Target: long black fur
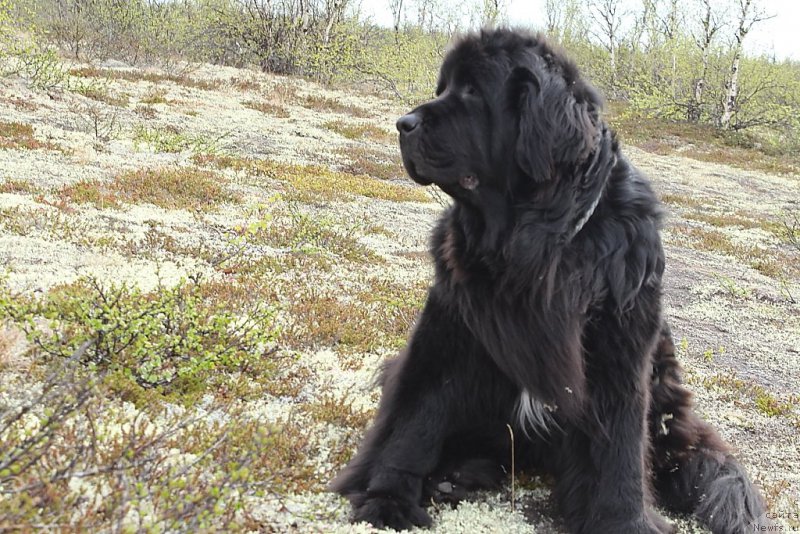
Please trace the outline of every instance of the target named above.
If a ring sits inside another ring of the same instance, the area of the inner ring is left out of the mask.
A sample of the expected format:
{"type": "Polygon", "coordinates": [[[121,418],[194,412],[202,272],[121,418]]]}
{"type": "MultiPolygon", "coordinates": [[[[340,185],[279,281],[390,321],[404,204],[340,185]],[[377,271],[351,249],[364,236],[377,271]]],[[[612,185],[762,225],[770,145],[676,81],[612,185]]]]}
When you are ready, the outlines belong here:
{"type": "Polygon", "coordinates": [[[717,534],[743,533],[764,510],[763,499],[713,430],[693,413],[660,307],[664,256],[660,240],[661,208],[646,178],[626,160],[601,116],[601,99],[570,62],[538,36],[502,29],[463,37],[444,59],[436,98],[398,120],[403,161],[410,176],[421,184],[435,183],[455,199],[434,230],[431,248],[436,268],[435,282],[406,350],[384,368],[381,404],[375,421],[355,456],[331,487],[351,500],[354,520],[400,529],[431,524],[422,504],[433,498],[456,503],[469,490],[501,485],[511,454],[506,423],[515,426],[518,465],[551,470],[557,478],[555,493],[570,533],[671,533],[672,527],[651,509],[654,503],[695,515],[717,534]],[[522,393],[535,400],[536,421],[518,417],[522,393]]]}

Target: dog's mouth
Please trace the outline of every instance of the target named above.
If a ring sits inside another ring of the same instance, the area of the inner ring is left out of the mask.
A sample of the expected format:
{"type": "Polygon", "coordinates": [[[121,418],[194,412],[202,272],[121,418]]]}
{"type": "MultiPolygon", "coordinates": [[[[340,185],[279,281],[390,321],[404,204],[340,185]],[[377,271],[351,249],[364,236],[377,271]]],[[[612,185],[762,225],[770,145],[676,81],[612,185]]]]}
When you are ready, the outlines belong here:
{"type": "Polygon", "coordinates": [[[479,180],[473,175],[466,175],[462,176],[456,180],[439,180],[427,178],[416,173],[408,172],[413,181],[420,185],[427,186],[433,184],[441,186],[451,186],[457,183],[463,190],[471,191],[475,190],[479,185],[479,180]]]}
{"type": "Polygon", "coordinates": [[[424,186],[435,184],[441,186],[451,186],[457,184],[463,189],[469,191],[473,191],[478,187],[480,183],[477,177],[473,174],[465,174],[456,179],[438,179],[425,176],[419,173],[412,161],[406,161],[405,163],[408,174],[415,183],[424,186]]]}

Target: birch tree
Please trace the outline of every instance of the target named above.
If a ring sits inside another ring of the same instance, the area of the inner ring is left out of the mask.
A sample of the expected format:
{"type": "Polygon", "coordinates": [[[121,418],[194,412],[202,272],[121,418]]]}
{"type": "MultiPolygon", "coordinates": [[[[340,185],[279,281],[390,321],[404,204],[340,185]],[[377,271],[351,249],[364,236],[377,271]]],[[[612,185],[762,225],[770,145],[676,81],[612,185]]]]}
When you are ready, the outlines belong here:
{"type": "Polygon", "coordinates": [[[621,39],[621,25],[623,16],[620,0],[591,0],[589,4],[591,16],[597,23],[599,30],[595,35],[600,41],[601,45],[605,48],[609,55],[609,60],[610,74],[609,83],[612,88],[616,88],[617,84],[617,60],[618,44],[621,39]]]}
{"type": "Polygon", "coordinates": [[[744,39],[756,23],[772,18],[765,13],[757,4],[757,0],[737,0],[738,7],[737,16],[737,29],[734,36],[735,40],[733,44],[732,59],[726,90],[725,98],[722,105],[722,113],[720,119],[720,127],[724,129],[730,129],[737,110],[737,100],[739,93],[739,82],[740,66],[744,39]]]}
{"type": "Polygon", "coordinates": [[[712,9],[711,0],[701,0],[700,30],[692,35],[694,42],[700,51],[701,61],[700,73],[694,84],[694,92],[687,107],[687,119],[691,122],[699,122],[703,103],[703,95],[707,80],[711,47],[716,35],[723,26],[722,18],[712,9]]]}

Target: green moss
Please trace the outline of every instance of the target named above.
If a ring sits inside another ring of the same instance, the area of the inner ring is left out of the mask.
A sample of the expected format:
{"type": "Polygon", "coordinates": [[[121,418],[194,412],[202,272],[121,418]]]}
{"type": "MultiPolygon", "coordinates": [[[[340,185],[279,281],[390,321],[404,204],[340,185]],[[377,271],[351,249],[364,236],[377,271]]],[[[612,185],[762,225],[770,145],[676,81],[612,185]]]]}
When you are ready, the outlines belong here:
{"type": "Polygon", "coordinates": [[[14,122],[6,122],[0,121],[0,149],[24,149],[28,150],[45,149],[50,149],[55,150],[59,148],[51,143],[38,141],[34,136],[34,129],[32,125],[26,123],[14,122]]]}
{"type": "Polygon", "coordinates": [[[289,111],[283,106],[265,101],[257,101],[250,100],[242,102],[242,105],[247,108],[256,110],[262,113],[279,118],[286,118],[290,117],[289,111]]]}
{"type": "Polygon", "coordinates": [[[371,139],[386,141],[395,137],[390,135],[385,130],[370,123],[354,123],[341,120],[333,120],[322,124],[325,128],[344,137],[354,140],[371,139]]]}
{"type": "Polygon", "coordinates": [[[122,173],[109,182],[91,181],[80,181],[62,188],[57,193],[60,199],[66,202],[82,204],[91,204],[99,208],[118,207],[123,203],[150,203],[166,209],[183,209],[198,210],[209,209],[221,203],[237,203],[241,200],[239,196],[227,190],[224,185],[224,179],[212,171],[194,168],[172,167],[171,168],[147,169],[122,173]]]}
{"type": "Polygon", "coordinates": [[[331,112],[365,118],[372,114],[363,108],[353,105],[343,103],[336,99],[320,96],[307,96],[300,101],[304,107],[318,111],[325,112],[331,112]]]}
{"type": "Polygon", "coordinates": [[[259,160],[226,156],[201,155],[194,158],[200,164],[243,171],[255,176],[261,176],[287,183],[292,187],[293,198],[306,202],[341,200],[347,200],[353,195],[397,201],[431,202],[423,189],[378,181],[366,175],[353,175],[348,173],[338,172],[322,166],[288,164],[266,160],[259,160]]]}

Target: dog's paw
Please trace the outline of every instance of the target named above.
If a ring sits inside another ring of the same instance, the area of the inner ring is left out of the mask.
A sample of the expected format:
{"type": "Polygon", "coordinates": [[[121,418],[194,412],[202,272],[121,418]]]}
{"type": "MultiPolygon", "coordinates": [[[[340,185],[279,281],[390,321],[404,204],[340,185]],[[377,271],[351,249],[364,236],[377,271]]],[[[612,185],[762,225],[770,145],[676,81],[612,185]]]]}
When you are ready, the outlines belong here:
{"type": "Polygon", "coordinates": [[[499,489],[506,475],[501,465],[492,459],[471,459],[459,464],[457,468],[433,474],[425,480],[423,488],[424,501],[432,500],[437,503],[445,503],[456,505],[467,497],[469,492],[485,489],[499,489]]]}
{"type": "Polygon", "coordinates": [[[647,517],[623,526],[619,529],[613,531],[628,534],[672,534],[676,532],[676,527],[664,519],[660,515],[653,513],[648,513],[647,517]]]}
{"type": "Polygon", "coordinates": [[[579,531],[583,534],[595,534],[599,532],[607,533],[632,534],[674,534],[676,531],[676,527],[654,511],[647,510],[643,516],[629,521],[611,520],[613,521],[587,521],[579,531]]]}
{"type": "Polygon", "coordinates": [[[410,503],[386,496],[376,496],[367,498],[353,508],[353,522],[367,522],[377,528],[392,528],[396,530],[407,530],[415,527],[428,527],[433,522],[427,512],[416,503],[410,503]]]}
{"type": "Polygon", "coordinates": [[[651,524],[656,529],[654,532],[661,534],[674,534],[677,530],[676,526],[669,521],[654,510],[646,510],[646,516],[647,522],[651,524]]]}

